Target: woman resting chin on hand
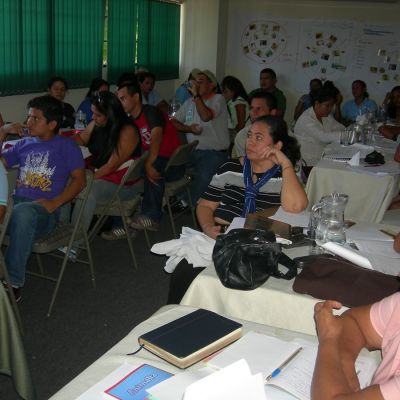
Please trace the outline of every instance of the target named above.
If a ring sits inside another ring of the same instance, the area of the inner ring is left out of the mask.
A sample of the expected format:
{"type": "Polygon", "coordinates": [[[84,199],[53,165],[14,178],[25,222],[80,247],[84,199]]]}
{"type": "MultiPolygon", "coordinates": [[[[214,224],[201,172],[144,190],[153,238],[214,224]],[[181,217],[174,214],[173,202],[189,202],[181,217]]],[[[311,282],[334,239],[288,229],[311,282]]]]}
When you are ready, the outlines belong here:
{"type": "Polygon", "coordinates": [[[246,144],[246,157],[225,162],[213,177],[207,190],[199,201],[197,208],[197,216],[203,232],[214,239],[221,233],[221,225],[227,225],[231,223],[234,217],[246,217],[248,213],[252,213],[270,207],[282,206],[285,211],[296,213],[307,208],[308,200],[305,192],[295,173],[294,166],[300,158],[300,149],[296,139],[288,135],[286,124],[282,119],[274,116],[265,116],[254,121],[248,133],[246,144]]]}

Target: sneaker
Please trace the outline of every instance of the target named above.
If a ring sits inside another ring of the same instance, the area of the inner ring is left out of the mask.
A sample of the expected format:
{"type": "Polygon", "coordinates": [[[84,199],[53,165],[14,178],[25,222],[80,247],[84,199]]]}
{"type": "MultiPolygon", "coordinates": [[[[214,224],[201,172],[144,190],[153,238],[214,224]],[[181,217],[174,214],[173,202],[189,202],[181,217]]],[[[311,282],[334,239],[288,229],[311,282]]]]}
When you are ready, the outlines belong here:
{"type": "MultiPolygon", "coordinates": [[[[105,240],[111,241],[123,239],[127,237],[126,230],[122,227],[116,227],[118,228],[114,228],[109,231],[105,231],[101,233],[101,237],[105,240]]],[[[134,239],[137,235],[137,231],[133,229],[129,229],[129,234],[132,239],[134,239]]]]}
{"type": "Polygon", "coordinates": [[[141,229],[141,230],[145,229],[151,231],[157,231],[159,228],[159,223],[148,217],[144,215],[139,215],[130,221],[130,226],[135,229],[141,229]]]}

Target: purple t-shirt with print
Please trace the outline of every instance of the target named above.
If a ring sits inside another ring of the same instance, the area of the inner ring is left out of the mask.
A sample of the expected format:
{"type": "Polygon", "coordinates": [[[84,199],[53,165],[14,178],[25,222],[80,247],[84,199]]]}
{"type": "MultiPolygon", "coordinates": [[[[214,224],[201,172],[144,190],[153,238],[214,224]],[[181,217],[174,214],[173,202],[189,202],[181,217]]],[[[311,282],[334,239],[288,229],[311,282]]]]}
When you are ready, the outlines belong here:
{"type": "Polygon", "coordinates": [[[34,200],[42,198],[47,199],[51,199],[63,192],[72,171],[79,168],[84,168],[84,163],[81,151],[78,145],[70,138],[57,135],[49,140],[44,140],[34,137],[25,138],[20,140],[11,148],[5,150],[2,154],[9,167],[19,165],[18,177],[15,192],[17,196],[25,197],[34,200]]]}

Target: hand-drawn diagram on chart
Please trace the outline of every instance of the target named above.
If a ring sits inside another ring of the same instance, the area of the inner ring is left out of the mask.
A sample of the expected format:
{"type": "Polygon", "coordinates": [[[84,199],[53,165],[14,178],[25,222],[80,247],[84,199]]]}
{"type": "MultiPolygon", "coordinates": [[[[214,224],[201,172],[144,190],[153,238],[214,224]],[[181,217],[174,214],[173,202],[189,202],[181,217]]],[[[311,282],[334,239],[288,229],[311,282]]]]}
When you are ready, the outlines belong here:
{"type": "Polygon", "coordinates": [[[318,78],[323,81],[328,80],[336,81],[347,74],[349,67],[350,50],[352,45],[353,25],[352,23],[328,21],[303,21],[298,52],[298,71],[302,70],[307,75],[309,79],[318,78]]]}
{"type": "Polygon", "coordinates": [[[368,87],[379,93],[383,93],[400,84],[400,40],[399,33],[400,29],[389,26],[366,25],[362,27],[359,35],[356,40],[355,45],[353,73],[368,82],[368,87]]]}
{"type": "Polygon", "coordinates": [[[246,26],[243,32],[241,40],[242,50],[247,57],[258,63],[273,63],[281,55],[285,48],[287,43],[287,37],[285,29],[278,22],[268,21],[253,21],[246,26]]]}

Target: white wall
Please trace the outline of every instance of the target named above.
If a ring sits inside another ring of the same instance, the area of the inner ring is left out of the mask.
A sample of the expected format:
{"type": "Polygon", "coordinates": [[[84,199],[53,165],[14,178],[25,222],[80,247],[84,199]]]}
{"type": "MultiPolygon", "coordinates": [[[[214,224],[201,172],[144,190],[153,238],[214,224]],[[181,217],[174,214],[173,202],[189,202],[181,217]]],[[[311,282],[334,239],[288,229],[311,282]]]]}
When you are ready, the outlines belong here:
{"type": "MultiPolygon", "coordinates": [[[[308,19],[312,18],[319,19],[347,20],[362,21],[372,23],[400,23],[400,4],[391,4],[385,3],[358,1],[303,0],[229,0],[229,5],[227,10],[228,18],[228,32],[236,27],[231,26],[238,16],[251,14],[256,16],[260,19],[270,19],[274,17],[300,19],[308,19]]],[[[241,65],[234,68],[227,63],[225,66],[225,73],[234,75],[241,79],[247,90],[251,90],[258,86],[258,74],[254,72],[254,65],[251,71],[246,65],[241,65]]],[[[297,92],[295,88],[285,86],[285,79],[284,75],[279,81],[279,70],[276,69],[278,77],[278,87],[284,91],[288,100],[288,105],[285,117],[289,123],[292,119],[293,111],[298,99],[302,93],[297,92]]],[[[374,96],[374,93],[370,93],[371,97],[380,103],[383,99],[381,95],[374,96]]],[[[273,64],[263,65],[259,64],[259,70],[265,67],[275,68],[273,64]]],[[[348,87],[346,90],[349,93],[348,87]]]]}
{"type": "MultiPolygon", "coordinates": [[[[373,22],[400,22],[400,4],[360,2],[355,1],[307,0],[185,0],[182,6],[182,33],[180,78],[176,80],[157,82],[156,88],[167,101],[172,98],[174,91],[194,67],[213,70],[220,81],[225,75],[234,73],[239,77],[250,91],[257,81],[257,76],[249,76],[249,72],[244,68],[239,71],[233,71],[226,62],[226,52],[229,41],[227,34],[236,14],[251,12],[258,15],[267,17],[314,18],[348,19],[373,22]]],[[[23,120],[26,114],[26,104],[29,99],[38,94],[27,94],[29,95],[0,97],[0,110],[5,120],[19,121],[23,120]]],[[[295,104],[301,94],[289,87],[281,86],[287,96],[288,102],[287,120],[290,122],[295,104]]],[[[87,89],[76,89],[69,92],[65,100],[77,108],[87,89]]]]}

